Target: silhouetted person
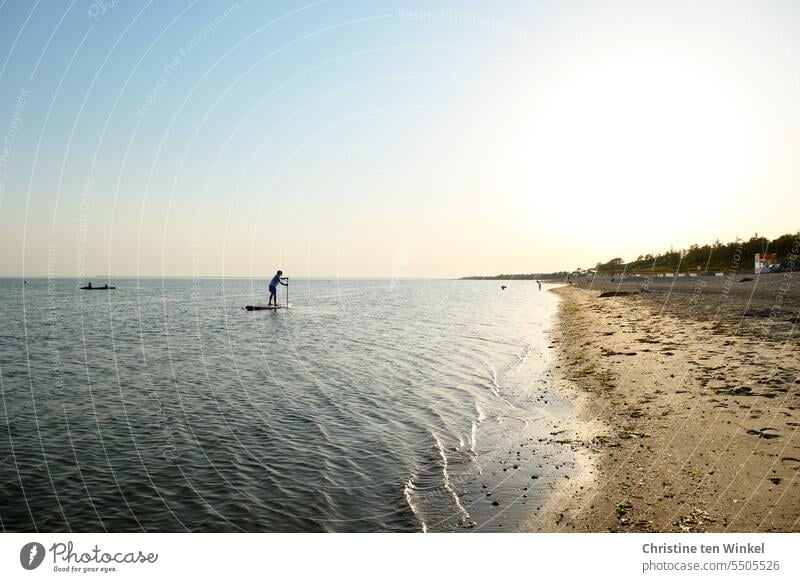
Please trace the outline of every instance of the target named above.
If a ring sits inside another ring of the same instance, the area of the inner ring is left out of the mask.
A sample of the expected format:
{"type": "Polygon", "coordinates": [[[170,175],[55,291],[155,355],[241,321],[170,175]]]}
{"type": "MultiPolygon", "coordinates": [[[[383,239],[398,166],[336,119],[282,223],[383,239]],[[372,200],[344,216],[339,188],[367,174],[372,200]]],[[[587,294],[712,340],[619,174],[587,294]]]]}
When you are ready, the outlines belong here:
{"type": "Polygon", "coordinates": [[[538,280],[536,281],[538,285],[538,290],[541,291],[542,285],[540,281],[538,280]]]}
{"type": "Polygon", "coordinates": [[[277,285],[280,284],[288,287],[288,283],[284,282],[288,279],[282,276],[282,271],[278,270],[276,274],[272,279],[269,284],[269,294],[268,306],[273,304],[277,306],[277,285]]]}

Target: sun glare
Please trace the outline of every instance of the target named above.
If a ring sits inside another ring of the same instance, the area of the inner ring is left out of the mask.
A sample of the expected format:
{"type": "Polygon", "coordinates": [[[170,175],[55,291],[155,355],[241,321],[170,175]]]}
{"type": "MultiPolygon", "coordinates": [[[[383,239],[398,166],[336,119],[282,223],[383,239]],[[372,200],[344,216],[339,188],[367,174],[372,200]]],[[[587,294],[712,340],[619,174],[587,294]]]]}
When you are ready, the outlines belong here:
{"type": "Polygon", "coordinates": [[[530,125],[528,145],[520,149],[525,176],[523,198],[539,212],[551,210],[554,220],[589,226],[614,221],[659,222],[709,212],[724,197],[734,195],[745,147],[747,119],[741,115],[732,91],[726,90],[722,83],[678,63],[622,62],[617,61],[574,76],[550,90],[530,125]],[[581,212],[563,213],[563,201],[571,198],[582,202],[581,212]]]}

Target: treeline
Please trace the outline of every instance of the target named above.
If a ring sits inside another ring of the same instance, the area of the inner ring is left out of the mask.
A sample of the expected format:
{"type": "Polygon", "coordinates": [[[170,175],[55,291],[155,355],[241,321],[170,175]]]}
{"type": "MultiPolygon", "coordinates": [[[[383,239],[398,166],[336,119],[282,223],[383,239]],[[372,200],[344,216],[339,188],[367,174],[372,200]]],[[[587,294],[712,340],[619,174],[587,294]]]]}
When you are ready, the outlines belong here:
{"type": "Polygon", "coordinates": [[[503,274],[491,276],[469,276],[460,278],[463,280],[544,280],[557,280],[561,281],[566,280],[568,274],[565,270],[561,272],[545,273],[519,274],[503,274]]]}
{"type": "Polygon", "coordinates": [[[640,255],[636,260],[626,263],[620,258],[615,258],[605,263],[597,263],[596,270],[602,273],[620,273],[624,271],[629,273],[689,272],[726,271],[734,269],[740,272],[754,270],[754,254],[759,253],[775,253],[780,264],[791,260],[791,255],[797,253],[800,236],[800,232],[794,234],[786,234],[771,240],[756,234],[748,240],[738,240],[723,244],[718,240],[713,243],[700,246],[695,244],[684,250],[672,250],[654,255],[650,254],[640,255]]]}
{"type": "MultiPolygon", "coordinates": [[[[597,272],[607,274],[626,273],[713,272],[736,270],[738,272],[754,271],[754,254],[759,253],[774,253],[781,264],[799,260],[797,255],[800,250],[800,231],[793,234],[786,234],[771,240],[756,234],[748,240],[739,239],[723,244],[718,240],[709,245],[691,245],[688,249],[667,251],[656,255],[649,254],[641,255],[635,260],[627,263],[621,258],[615,258],[605,263],[598,263],[595,268],[597,272]]],[[[566,281],[569,274],[566,270],[552,273],[504,274],[489,276],[470,276],[460,278],[466,280],[551,280],[566,281]]]]}

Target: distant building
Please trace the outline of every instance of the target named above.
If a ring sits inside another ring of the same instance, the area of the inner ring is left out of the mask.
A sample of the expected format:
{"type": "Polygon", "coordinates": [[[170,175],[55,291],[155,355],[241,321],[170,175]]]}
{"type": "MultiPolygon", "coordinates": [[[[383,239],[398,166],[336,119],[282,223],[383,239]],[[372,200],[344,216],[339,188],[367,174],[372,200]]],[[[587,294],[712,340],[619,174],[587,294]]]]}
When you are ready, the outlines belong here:
{"type": "Polygon", "coordinates": [[[756,274],[769,272],[778,262],[776,253],[755,253],[755,267],[754,271],[756,274]]]}

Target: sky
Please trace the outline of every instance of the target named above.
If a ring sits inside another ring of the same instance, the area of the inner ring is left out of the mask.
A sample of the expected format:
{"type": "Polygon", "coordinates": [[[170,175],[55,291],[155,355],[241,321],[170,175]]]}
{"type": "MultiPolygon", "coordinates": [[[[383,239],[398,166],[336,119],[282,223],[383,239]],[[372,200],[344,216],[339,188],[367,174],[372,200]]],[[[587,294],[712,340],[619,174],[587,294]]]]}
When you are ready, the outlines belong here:
{"type": "Polygon", "coordinates": [[[774,237],[800,229],[800,4],[790,1],[401,1],[150,2],[122,0],[1,1],[0,10],[0,276],[270,276],[278,267],[291,276],[449,277],[479,274],[544,272],[593,266],[597,262],[759,234],[774,237]]]}

